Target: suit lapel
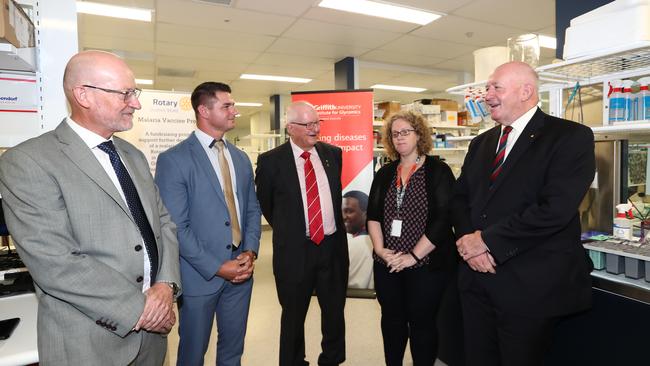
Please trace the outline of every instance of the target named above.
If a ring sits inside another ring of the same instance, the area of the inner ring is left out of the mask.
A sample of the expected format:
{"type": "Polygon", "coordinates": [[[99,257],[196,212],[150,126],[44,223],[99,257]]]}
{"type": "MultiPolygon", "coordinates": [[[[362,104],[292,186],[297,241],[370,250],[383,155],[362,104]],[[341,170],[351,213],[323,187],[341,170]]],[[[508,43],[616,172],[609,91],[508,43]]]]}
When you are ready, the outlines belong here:
{"type": "MultiPolygon", "coordinates": [[[[280,171],[278,173],[281,177],[285,177],[289,197],[300,197],[299,202],[302,209],[300,212],[300,217],[303,217],[303,213],[305,209],[302,198],[302,193],[300,187],[300,183],[298,175],[299,174],[290,142],[288,141],[280,146],[281,152],[281,159],[287,163],[281,161],[278,165],[280,171]]],[[[307,225],[302,218],[303,225],[307,225]]]]}
{"type": "Polygon", "coordinates": [[[64,120],[56,129],[55,133],[61,145],[62,151],[70,160],[74,164],[114,200],[130,218],[131,217],[129,209],[107,174],[92,152],[79,136],[70,128],[64,120]]]}
{"type": "Polygon", "coordinates": [[[490,197],[494,191],[495,192],[510,173],[513,168],[533,143],[540,136],[540,130],[544,124],[544,114],[538,109],[518,138],[512,149],[509,153],[503,165],[502,169],[494,183],[492,188],[490,191],[490,197]]]}
{"type": "Polygon", "coordinates": [[[218,179],[218,177],[203,147],[200,143],[194,132],[189,136],[189,142],[191,157],[194,161],[204,172],[208,178],[208,182],[212,187],[219,200],[226,206],[226,202],[222,187],[218,179]]]}
{"type": "Polygon", "coordinates": [[[157,204],[149,199],[152,193],[147,191],[144,185],[146,178],[143,174],[147,174],[149,170],[143,172],[138,169],[135,161],[136,157],[131,154],[132,150],[127,148],[127,143],[119,138],[113,137],[114,143],[122,161],[126,167],[133,182],[148,220],[152,228],[156,227],[151,219],[154,217],[153,207],[157,204]]]}

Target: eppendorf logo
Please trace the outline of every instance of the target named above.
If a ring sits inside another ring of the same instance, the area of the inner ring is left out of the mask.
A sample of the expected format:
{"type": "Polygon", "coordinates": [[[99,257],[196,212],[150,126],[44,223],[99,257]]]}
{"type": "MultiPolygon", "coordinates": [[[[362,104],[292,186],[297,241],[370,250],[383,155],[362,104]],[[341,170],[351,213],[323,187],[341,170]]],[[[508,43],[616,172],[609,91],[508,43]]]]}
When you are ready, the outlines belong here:
{"type": "Polygon", "coordinates": [[[0,96],[0,103],[5,104],[16,104],[18,101],[18,97],[16,96],[0,96]]]}

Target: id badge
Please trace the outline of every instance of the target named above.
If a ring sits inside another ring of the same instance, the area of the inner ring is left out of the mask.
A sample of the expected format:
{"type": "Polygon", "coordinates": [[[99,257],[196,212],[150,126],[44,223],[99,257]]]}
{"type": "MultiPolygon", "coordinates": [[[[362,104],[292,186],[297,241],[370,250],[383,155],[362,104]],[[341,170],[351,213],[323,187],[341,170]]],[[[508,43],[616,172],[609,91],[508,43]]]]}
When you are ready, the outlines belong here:
{"type": "Polygon", "coordinates": [[[391,227],[391,231],[390,235],[394,237],[400,237],[401,235],[402,225],[403,221],[402,220],[394,219],[392,222],[391,227]]]}

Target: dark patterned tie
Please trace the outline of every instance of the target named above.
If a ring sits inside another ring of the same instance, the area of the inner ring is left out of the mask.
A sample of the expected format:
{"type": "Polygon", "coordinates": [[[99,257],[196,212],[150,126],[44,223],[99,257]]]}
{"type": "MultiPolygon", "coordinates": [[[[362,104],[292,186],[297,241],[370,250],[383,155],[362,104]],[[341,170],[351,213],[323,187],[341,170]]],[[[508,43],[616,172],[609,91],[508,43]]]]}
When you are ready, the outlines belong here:
{"type": "Polygon", "coordinates": [[[122,162],[118,154],[112,141],[107,141],[98,145],[98,148],[108,154],[112,165],[120,184],[132,216],[137,225],[140,232],[144,240],[145,246],[149,257],[151,270],[151,282],[153,285],[158,269],[158,252],[153,232],[147,218],[136,188],[126,168],[122,162]]]}
{"type": "Polygon", "coordinates": [[[305,161],[304,169],[305,177],[306,194],[308,207],[308,214],[310,239],[318,245],[324,239],[323,222],[320,203],[317,180],[313,166],[310,160],[310,152],[303,152],[301,156],[305,161]]]}
{"type": "Polygon", "coordinates": [[[503,130],[502,135],[499,141],[498,149],[494,160],[492,166],[492,172],[490,176],[490,183],[494,182],[502,170],[502,166],[505,160],[505,155],[507,142],[509,134],[512,130],[512,126],[506,126],[503,130]]]}

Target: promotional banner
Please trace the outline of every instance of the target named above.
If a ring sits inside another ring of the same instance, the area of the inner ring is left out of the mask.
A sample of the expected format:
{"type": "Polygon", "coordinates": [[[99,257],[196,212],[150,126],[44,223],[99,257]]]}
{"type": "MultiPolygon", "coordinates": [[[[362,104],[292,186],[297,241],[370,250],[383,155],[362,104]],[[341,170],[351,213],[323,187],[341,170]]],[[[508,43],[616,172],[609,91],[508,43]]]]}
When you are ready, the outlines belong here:
{"type": "Polygon", "coordinates": [[[139,98],[142,108],[134,113],[134,124],[131,130],[119,133],[117,135],[133,144],[145,154],[149,163],[153,175],[158,154],[170,148],[185,139],[196,128],[196,119],[191,104],[190,93],[149,90],[143,90],[139,98]]]}
{"type": "Polygon", "coordinates": [[[292,93],[292,101],[306,101],[315,106],[321,120],[320,140],[340,147],[343,151],[343,161],[342,182],[343,192],[358,190],[368,194],[373,176],[373,132],[372,128],[373,116],[373,94],[371,90],[353,90],[351,91],[320,91],[292,93]]]}
{"type": "Polygon", "coordinates": [[[374,289],[372,247],[372,243],[365,226],[368,196],[373,177],[373,94],[371,90],[355,90],[351,91],[321,91],[292,93],[292,101],[306,101],[314,105],[321,119],[320,140],[340,147],[343,151],[342,182],[343,191],[342,210],[343,218],[348,238],[349,265],[348,288],[348,296],[361,297],[373,297],[374,292],[366,290],[374,289]]]}

